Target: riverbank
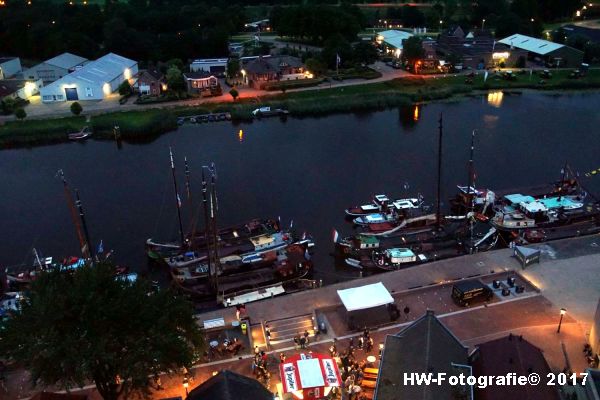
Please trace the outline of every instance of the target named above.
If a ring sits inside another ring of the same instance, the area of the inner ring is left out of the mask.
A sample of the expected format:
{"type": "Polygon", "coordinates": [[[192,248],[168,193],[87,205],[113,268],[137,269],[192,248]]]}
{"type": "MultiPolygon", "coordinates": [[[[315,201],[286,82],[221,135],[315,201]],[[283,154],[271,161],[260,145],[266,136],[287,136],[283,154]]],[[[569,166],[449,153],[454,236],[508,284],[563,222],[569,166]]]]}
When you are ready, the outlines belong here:
{"type": "Polygon", "coordinates": [[[78,131],[87,124],[93,129],[95,138],[106,139],[113,137],[113,127],[119,126],[123,140],[147,140],[177,128],[177,117],[214,112],[230,112],[234,121],[252,121],[251,111],[259,104],[288,109],[291,116],[320,116],[337,113],[380,110],[417,103],[454,98],[491,91],[527,89],[560,92],[566,90],[587,90],[600,88],[600,70],[590,70],[586,76],[578,79],[570,78],[570,70],[558,70],[548,80],[527,71],[516,73],[511,81],[498,74],[489,74],[485,80],[482,72],[470,79],[465,75],[443,76],[412,76],[381,82],[330,88],[321,86],[312,90],[289,91],[283,94],[266,94],[260,97],[243,99],[237,102],[207,103],[197,107],[164,104],[164,108],[142,108],[138,111],[115,112],[86,117],[69,117],[54,119],[11,121],[0,127],[0,148],[29,146],[67,141],[67,133],[78,131]]]}

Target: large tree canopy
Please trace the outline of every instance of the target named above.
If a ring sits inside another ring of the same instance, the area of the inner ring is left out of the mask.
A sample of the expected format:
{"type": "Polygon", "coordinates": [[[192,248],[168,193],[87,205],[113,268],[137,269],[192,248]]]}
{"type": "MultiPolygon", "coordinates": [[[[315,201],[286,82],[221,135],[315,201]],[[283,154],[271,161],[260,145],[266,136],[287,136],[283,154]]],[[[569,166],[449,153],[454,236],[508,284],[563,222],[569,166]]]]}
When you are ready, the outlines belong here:
{"type": "Polygon", "coordinates": [[[119,395],[147,389],[148,375],[191,365],[195,351],[201,344],[201,338],[188,303],[167,290],[153,292],[147,283],[140,281],[132,282],[114,277],[114,267],[105,263],[94,266],[86,266],[72,274],[59,272],[43,274],[33,284],[20,312],[7,322],[4,330],[0,331],[0,353],[21,363],[30,370],[33,382],[70,388],[80,387],[92,380],[105,400],[116,400],[119,395]],[[119,377],[121,384],[116,383],[119,377]]]}

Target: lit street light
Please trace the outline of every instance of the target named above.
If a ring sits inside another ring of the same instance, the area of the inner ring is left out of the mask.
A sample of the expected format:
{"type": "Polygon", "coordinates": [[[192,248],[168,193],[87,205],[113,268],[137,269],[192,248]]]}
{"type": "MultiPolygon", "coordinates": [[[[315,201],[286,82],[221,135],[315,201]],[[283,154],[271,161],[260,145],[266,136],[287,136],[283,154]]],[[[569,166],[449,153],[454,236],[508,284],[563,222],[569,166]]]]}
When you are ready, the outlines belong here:
{"type": "Polygon", "coordinates": [[[484,28],[484,24],[485,26],[486,19],[483,19],[482,22],[482,29],[481,27],[482,31],[484,28]]]}
{"type": "Polygon", "coordinates": [[[189,381],[188,383],[188,378],[186,377],[184,377],[183,382],[183,386],[185,390],[186,396],[186,398],[189,394],[188,391],[189,381]]]}
{"type": "Polygon", "coordinates": [[[560,311],[560,318],[558,326],[557,333],[560,333],[561,326],[563,319],[564,315],[566,314],[566,310],[565,308],[561,308],[560,311]]]}

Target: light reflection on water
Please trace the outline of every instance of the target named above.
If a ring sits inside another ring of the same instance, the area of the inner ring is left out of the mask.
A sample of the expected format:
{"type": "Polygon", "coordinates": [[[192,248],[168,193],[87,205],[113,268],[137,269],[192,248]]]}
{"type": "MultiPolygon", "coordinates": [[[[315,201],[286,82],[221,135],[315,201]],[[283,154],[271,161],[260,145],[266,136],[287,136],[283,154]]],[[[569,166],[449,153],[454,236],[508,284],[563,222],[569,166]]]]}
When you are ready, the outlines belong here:
{"type": "Polygon", "coordinates": [[[489,92],[487,96],[487,98],[488,104],[494,107],[498,108],[502,105],[503,97],[504,95],[502,91],[497,91],[495,92],[489,92]]]}

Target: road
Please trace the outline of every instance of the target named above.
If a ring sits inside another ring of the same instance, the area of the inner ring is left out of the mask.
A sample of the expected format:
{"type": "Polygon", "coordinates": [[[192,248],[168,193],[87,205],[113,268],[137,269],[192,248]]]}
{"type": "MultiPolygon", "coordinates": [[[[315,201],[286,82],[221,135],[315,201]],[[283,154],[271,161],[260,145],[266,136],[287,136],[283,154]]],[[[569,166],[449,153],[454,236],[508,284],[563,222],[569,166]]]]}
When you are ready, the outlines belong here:
{"type": "MultiPolygon", "coordinates": [[[[120,105],[118,95],[114,94],[101,101],[87,101],[81,102],[85,115],[94,115],[112,112],[142,110],[146,109],[171,108],[185,106],[199,106],[203,104],[233,102],[233,98],[229,94],[230,87],[221,79],[224,94],[220,96],[207,98],[201,98],[163,103],[139,105],[133,103],[135,97],[131,98],[126,104],[120,105]]],[[[358,85],[387,81],[409,75],[407,71],[392,68],[377,60],[371,67],[382,73],[381,77],[372,80],[356,79],[323,83],[317,86],[287,90],[287,93],[301,91],[317,90],[358,85]]],[[[70,107],[71,102],[42,103],[39,96],[34,96],[29,104],[25,109],[27,113],[27,119],[42,119],[50,117],[55,118],[71,116],[70,107]]],[[[238,87],[239,99],[256,99],[257,103],[261,100],[270,96],[282,94],[278,92],[271,92],[244,87],[238,87]]],[[[0,122],[5,121],[15,120],[14,114],[9,116],[0,116],[0,122]]]]}

